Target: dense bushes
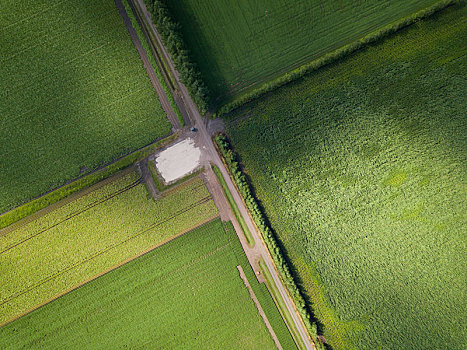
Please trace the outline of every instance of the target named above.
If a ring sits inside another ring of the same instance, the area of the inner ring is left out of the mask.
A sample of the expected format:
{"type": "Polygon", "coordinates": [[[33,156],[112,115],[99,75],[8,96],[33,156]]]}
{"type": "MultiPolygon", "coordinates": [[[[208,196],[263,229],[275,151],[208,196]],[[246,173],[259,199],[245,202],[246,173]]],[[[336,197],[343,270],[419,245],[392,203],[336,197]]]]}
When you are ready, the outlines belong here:
{"type": "Polygon", "coordinates": [[[201,113],[205,113],[209,105],[210,96],[208,90],[201,77],[200,73],[192,60],[181,35],[179,24],[175,22],[163,0],[144,0],[148,10],[151,13],[153,21],[167,48],[171,56],[176,68],[179,73],[182,83],[185,84],[191,96],[201,113]]]}
{"type": "Polygon", "coordinates": [[[243,198],[245,203],[248,208],[255,223],[260,231],[277,268],[300,314],[309,333],[315,342],[317,342],[317,328],[316,324],[311,322],[311,318],[306,306],[304,299],[295,283],[295,282],[285,259],[271,229],[270,228],[260,208],[240,167],[236,153],[233,150],[226,136],[218,134],[215,139],[217,145],[228,167],[238,189],[243,198]]]}
{"type": "Polygon", "coordinates": [[[219,117],[257,98],[266,93],[274,90],[307,74],[333,62],[343,58],[367,45],[375,42],[401,29],[430,16],[439,11],[447,7],[460,2],[459,0],[442,0],[434,5],[425,9],[415,13],[396,22],[386,26],[375,32],[369,34],[361,39],[344,46],[315,60],[285,74],[271,81],[266,83],[246,94],[239,97],[233,101],[221,107],[213,115],[213,117],[219,117]]]}

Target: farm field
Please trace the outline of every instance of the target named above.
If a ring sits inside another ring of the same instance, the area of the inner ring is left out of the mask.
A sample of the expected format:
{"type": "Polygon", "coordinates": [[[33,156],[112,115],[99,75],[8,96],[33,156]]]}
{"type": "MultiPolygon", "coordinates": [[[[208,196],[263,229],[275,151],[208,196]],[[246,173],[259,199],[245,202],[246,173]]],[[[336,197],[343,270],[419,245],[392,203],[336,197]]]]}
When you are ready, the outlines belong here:
{"type": "Polygon", "coordinates": [[[13,322],[0,329],[0,348],[16,349],[25,348],[61,348],[72,349],[95,348],[126,348],[169,349],[181,348],[200,349],[275,349],[274,344],[236,268],[238,262],[231,243],[220,220],[216,219],[116,269],[13,322]]]}
{"type": "Polygon", "coordinates": [[[434,4],[437,0],[393,1],[381,1],[377,0],[365,1],[321,1],[303,0],[289,1],[281,0],[272,2],[267,0],[252,1],[218,0],[200,1],[196,0],[164,1],[181,26],[182,33],[186,43],[199,67],[204,79],[216,102],[225,102],[251,87],[281,75],[293,68],[358,39],[365,35],[412,13],[434,4]]]}
{"type": "Polygon", "coordinates": [[[226,121],[228,134],[241,159],[275,231],[282,242],[316,314],[324,327],[324,336],[333,349],[464,349],[467,341],[465,334],[467,304],[465,296],[467,197],[465,182],[467,177],[466,68],[465,36],[467,28],[465,4],[450,8],[350,57],[272,93],[232,113],[226,121]]]}
{"type": "Polygon", "coordinates": [[[140,176],[133,171],[105,184],[74,200],[70,201],[56,209],[27,223],[17,224],[0,231],[0,275],[2,279],[0,286],[0,324],[36,306],[134,256],[167,240],[173,236],[184,232],[217,216],[217,210],[203,181],[197,177],[169,190],[156,201],[149,199],[144,184],[140,183],[140,176]]]}
{"type": "Polygon", "coordinates": [[[152,142],[157,138],[169,134],[171,128],[113,0],[95,1],[80,1],[62,0],[51,3],[47,1],[5,0],[0,3],[0,123],[0,214],[90,170],[152,142]]]}

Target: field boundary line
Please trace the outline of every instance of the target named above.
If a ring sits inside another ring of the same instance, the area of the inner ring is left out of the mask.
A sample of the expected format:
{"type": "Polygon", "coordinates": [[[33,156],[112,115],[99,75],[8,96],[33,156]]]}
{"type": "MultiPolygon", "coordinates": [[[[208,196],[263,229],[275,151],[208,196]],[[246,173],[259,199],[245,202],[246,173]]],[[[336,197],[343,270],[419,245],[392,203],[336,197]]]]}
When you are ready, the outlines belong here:
{"type": "Polygon", "coordinates": [[[138,232],[124,239],[124,240],[107,247],[100,251],[94,253],[89,257],[63,269],[63,270],[55,273],[44,278],[37,283],[33,286],[26,289],[20,292],[1,301],[0,302],[0,306],[5,304],[19,297],[32,291],[38,287],[69,271],[90,261],[101,255],[106,253],[132,240],[133,239],[138,237],[167,222],[169,222],[178,216],[191,210],[195,208],[199,205],[209,202],[210,195],[207,197],[203,198],[197,202],[190,205],[182,210],[180,210],[173,215],[159,222],[156,222],[150,225],[145,229],[138,232]]]}
{"type": "Polygon", "coordinates": [[[263,320],[272,338],[276,345],[279,350],[283,350],[283,349],[272,327],[253,290],[252,289],[250,284],[245,274],[241,265],[237,265],[236,268],[237,267],[240,277],[243,281],[245,286],[248,290],[250,295],[250,297],[255,304],[259,314],[263,320]]]}
{"type": "Polygon", "coordinates": [[[69,293],[98,278],[140,257],[150,252],[155,249],[167,244],[179,237],[212,221],[213,221],[220,216],[216,214],[201,221],[195,225],[180,232],[170,237],[165,240],[154,245],[131,257],[126,259],[102,272],[89,278],[82,282],[72,287],[41,303],[6,321],[0,324],[0,328],[12,322],[49,303],[55,300],[64,295],[69,293]]]}
{"type": "Polygon", "coordinates": [[[128,185],[106,196],[102,199],[89,204],[85,206],[80,210],[74,212],[69,215],[64,219],[55,223],[48,227],[39,231],[32,235],[26,238],[21,241],[10,246],[1,251],[0,250],[0,255],[26,242],[59,225],[103,203],[130,190],[134,188],[141,183],[142,179],[140,177],[139,179],[128,185]]]}

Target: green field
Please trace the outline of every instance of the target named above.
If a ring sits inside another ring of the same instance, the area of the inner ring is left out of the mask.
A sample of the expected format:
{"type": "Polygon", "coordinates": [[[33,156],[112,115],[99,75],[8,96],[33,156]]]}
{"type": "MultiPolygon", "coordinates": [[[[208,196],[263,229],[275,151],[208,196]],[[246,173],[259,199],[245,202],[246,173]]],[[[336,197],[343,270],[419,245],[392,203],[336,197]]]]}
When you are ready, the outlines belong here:
{"type": "Polygon", "coordinates": [[[238,110],[227,121],[227,130],[271,222],[293,264],[318,318],[324,326],[324,337],[334,349],[464,349],[467,342],[465,331],[467,308],[465,294],[467,202],[466,181],[467,177],[466,58],[465,36],[467,31],[465,4],[452,7],[342,61],[322,69],[302,80],[274,92],[238,110]]]}
{"type": "Polygon", "coordinates": [[[354,1],[345,0],[341,1],[330,0],[322,1],[301,0],[291,1],[282,0],[278,1],[196,0],[183,0],[179,1],[165,1],[180,24],[185,41],[193,56],[214,99],[224,101],[257,84],[281,75],[295,67],[360,38],[369,33],[436,2],[435,0],[391,1],[386,0],[354,1]]]}
{"type": "Polygon", "coordinates": [[[238,261],[230,241],[221,222],[217,219],[174,240],[91,282],[0,329],[0,349],[45,348],[73,349],[94,348],[197,349],[275,349],[274,344],[237,270],[238,261]]]}
{"type": "Polygon", "coordinates": [[[133,172],[127,174],[93,190],[26,224],[14,225],[0,232],[0,274],[2,282],[0,286],[0,324],[116,265],[176,235],[217,216],[217,210],[202,180],[198,177],[165,192],[163,196],[156,201],[149,199],[143,183],[139,183],[139,175],[133,172]]]}
{"type": "Polygon", "coordinates": [[[80,170],[85,172],[145,145],[170,132],[170,126],[140,59],[113,1],[73,1],[69,0],[51,1],[3,0],[0,5],[0,100],[0,207],[1,213],[80,175],[80,170]]]}

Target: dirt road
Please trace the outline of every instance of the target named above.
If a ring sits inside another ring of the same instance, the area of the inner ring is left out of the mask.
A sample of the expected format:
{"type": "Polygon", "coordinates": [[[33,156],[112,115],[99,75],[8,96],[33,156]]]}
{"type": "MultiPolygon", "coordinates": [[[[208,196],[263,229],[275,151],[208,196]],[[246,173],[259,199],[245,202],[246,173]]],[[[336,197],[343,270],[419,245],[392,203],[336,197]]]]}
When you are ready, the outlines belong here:
{"type": "Polygon", "coordinates": [[[162,50],[169,67],[175,77],[183,104],[184,111],[181,112],[187,114],[193,126],[198,129],[196,140],[197,144],[202,150],[202,160],[208,175],[205,180],[211,193],[215,193],[216,200],[226,202],[219,207],[226,208],[225,204],[227,201],[222,191],[219,187],[216,177],[210,174],[210,164],[214,164],[219,168],[236,203],[253,237],[255,243],[253,248],[249,248],[245,241],[240,226],[229,209],[229,218],[233,223],[246,254],[255,271],[259,271],[257,263],[259,257],[263,258],[266,265],[270,272],[274,282],[277,286],[280,294],[290,314],[307,349],[314,349],[305,327],[292,302],[284,285],[283,285],[270,256],[245,206],[223,163],[216,150],[212,140],[212,136],[207,129],[207,122],[200,114],[189,94],[186,88],[180,81],[170,56],[167,52],[157,31],[152,23],[150,15],[147,11],[145,6],[143,0],[132,0],[138,3],[151,28],[162,50]]]}
{"type": "Polygon", "coordinates": [[[162,107],[166,114],[169,121],[172,125],[175,130],[181,127],[178,119],[169,102],[166,94],[157,78],[153,69],[148,59],[146,52],[143,48],[135,30],[132,26],[131,22],[126,12],[121,0],[115,0],[116,6],[119,12],[123,19],[124,23],[137,50],[143,63],[143,65],[156,92],[161,103],[162,107]]]}

